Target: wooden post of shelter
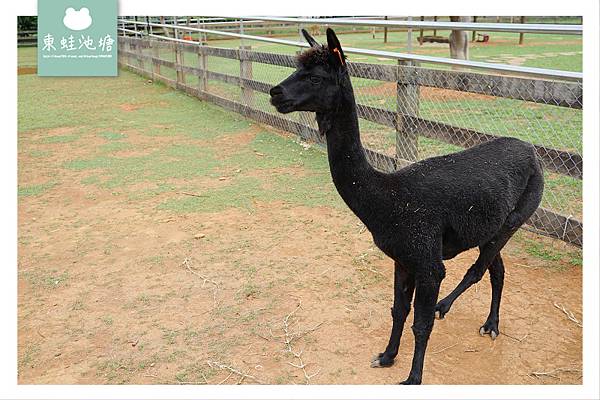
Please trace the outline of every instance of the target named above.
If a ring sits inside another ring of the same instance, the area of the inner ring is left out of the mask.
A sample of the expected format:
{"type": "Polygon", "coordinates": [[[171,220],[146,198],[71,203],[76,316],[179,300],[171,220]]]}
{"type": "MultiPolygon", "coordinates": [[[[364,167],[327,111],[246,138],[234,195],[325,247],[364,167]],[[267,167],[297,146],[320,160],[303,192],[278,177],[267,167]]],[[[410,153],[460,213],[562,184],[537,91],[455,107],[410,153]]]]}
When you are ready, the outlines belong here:
{"type": "MultiPolygon", "coordinates": [[[[388,28],[386,25],[384,28],[384,43],[387,43],[388,33],[388,28]]],[[[388,20],[388,16],[384,16],[384,20],[388,20]]]]}
{"type": "MultiPolygon", "coordinates": [[[[433,31],[433,35],[434,37],[437,36],[437,29],[434,29],[433,31]]],[[[434,22],[437,22],[438,17],[436,16],[433,17],[434,22]]]]}
{"type": "MultiPolygon", "coordinates": [[[[475,42],[476,40],[476,32],[477,31],[473,30],[472,35],[472,41],[475,42]]],[[[473,16],[473,22],[476,23],[477,21],[477,16],[473,16]]]]}
{"type": "Polygon", "coordinates": [[[399,60],[397,70],[397,105],[395,129],[396,129],[396,158],[398,162],[398,167],[401,168],[410,163],[418,160],[418,137],[414,117],[418,117],[419,107],[419,88],[412,62],[409,61],[399,60]]]}
{"type": "MultiPolygon", "coordinates": [[[[168,29],[164,27],[162,27],[162,29],[164,36],[168,37],[170,36],[169,33],[168,29]]],[[[165,18],[164,16],[160,16],[160,23],[161,25],[165,25],[165,18]]]]}
{"type": "MultiPolygon", "coordinates": [[[[524,33],[522,32],[520,32],[519,37],[519,45],[522,45],[524,42],[524,33]]],[[[525,16],[521,16],[520,19],[520,23],[523,24],[525,23],[525,16]]]]}

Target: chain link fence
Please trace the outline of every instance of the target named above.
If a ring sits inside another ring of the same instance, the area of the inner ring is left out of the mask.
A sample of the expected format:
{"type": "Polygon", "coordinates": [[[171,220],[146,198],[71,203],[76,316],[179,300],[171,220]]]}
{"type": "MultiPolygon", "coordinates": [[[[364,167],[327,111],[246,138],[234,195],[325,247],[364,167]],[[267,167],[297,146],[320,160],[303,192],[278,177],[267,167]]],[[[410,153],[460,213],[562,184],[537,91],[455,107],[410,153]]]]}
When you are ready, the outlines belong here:
{"type": "MultiPolygon", "coordinates": [[[[582,83],[530,78],[436,68],[400,62],[396,65],[388,64],[348,62],[357,104],[361,134],[369,161],[379,170],[392,171],[428,157],[454,152],[502,136],[516,137],[534,144],[545,169],[545,191],[541,206],[528,222],[528,229],[578,246],[582,246],[582,83]]],[[[305,140],[322,143],[324,139],[319,135],[312,113],[279,114],[269,103],[269,89],[294,72],[296,48],[290,47],[280,54],[257,51],[248,45],[235,48],[221,48],[182,41],[120,36],[119,63],[136,72],[275,127],[297,134],[305,140]]]]}

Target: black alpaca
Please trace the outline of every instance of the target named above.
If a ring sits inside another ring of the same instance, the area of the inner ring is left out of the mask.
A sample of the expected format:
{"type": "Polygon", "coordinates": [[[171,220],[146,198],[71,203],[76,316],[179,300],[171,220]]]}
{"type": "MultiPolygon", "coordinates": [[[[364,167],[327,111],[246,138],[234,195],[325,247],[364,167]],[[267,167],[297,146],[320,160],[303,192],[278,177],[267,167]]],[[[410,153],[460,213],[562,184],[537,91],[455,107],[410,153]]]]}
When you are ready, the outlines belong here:
{"type": "Polygon", "coordinates": [[[387,255],[395,261],[394,300],[391,311],[393,322],[389,343],[384,352],[377,355],[371,365],[375,367],[391,366],[397,353],[404,324],[410,309],[414,294],[414,325],[415,349],[410,374],[403,384],[420,384],[426,347],[433,325],[436,311],[442,319],[459,295],[481,279],[487,269],[491,275],[492,298],[489,316],[480,330],[481,335],[489,333],[493,340],[498,335],[499,309],[504,277],[504,268],[500,251],[515,232],[535,211],[541,200],[543,188],[543,174],[533,146],[514,138],[500,138],[454,154],[422,160],[394,173],[383,173],[374,169],[367,160],[361,142],[355,101],[343,51],[334,31],[327,29],[328,46],[321,46],[304,30],[304,36],[312,47],[298,57],[298,70],[270,91],[272,103],[279,112],[315,111],[320,134],[326,135],[329,164],[334,184],[344,201],[372,233],[375,244],[387,255]],[[437,303],[440,285],[446,273],[443,261],[473,247],[479,247],[480,254],[458,286],[445,298],[437,303]]]}

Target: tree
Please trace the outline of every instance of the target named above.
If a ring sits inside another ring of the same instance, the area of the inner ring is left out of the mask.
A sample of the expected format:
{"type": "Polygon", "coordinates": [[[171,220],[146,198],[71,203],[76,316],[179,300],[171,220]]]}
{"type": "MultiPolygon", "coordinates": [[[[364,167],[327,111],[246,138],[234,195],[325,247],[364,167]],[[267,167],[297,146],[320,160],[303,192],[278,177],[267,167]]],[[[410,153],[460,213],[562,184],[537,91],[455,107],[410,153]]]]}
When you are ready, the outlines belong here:
{"type": "MultiPolygon", "coordinates": [[[[459,59],[468,60],[469,57],[468,46],[469,41],[467,32],[463,30],[452,30],[449,36],[449,40],[450,52],[451,58],[459,59]]],[[[450,22],[471,22],[471,17],[467,16],[450,16],[450,22]]]]}
{"type": "Polygon", "coordinates": [[[18,16],[18,31],[37,30],[37,16],[18,16]]]}

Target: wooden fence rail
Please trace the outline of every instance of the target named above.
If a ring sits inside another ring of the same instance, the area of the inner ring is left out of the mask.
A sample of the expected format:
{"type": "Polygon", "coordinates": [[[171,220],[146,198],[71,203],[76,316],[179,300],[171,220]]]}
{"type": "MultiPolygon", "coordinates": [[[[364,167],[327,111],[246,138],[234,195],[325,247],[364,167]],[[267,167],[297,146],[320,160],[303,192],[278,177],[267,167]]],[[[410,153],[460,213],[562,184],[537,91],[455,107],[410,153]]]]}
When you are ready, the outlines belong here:
{"type": "MultiPolygon", "coordinates": [[[[349,63],[349,74],[355,77],[396,83],[397,109],[389,110],[362,104],[356,104],[359,118],[394,129],[396,133],[396,158],[370,149],[366,149],[367,157],[380,170],[392,171],[418,159],[416,137],[422,136],[465,148],[494,139],[499,136],[422,118],[418,114],[419,88],[425,86],[503,98],[514,99],[575,109],[582,109],[582,89],[580,84],[467,72],[431,70],[412,65],[379,65],[364,63],[349,63]]],[[[307,140],[323,143],[323,139],[315,128],[302,119],[296,121],[256,108],[253,92],[268,93],[273,84],[254,80],[252,63],[260,63],[292,68],[296,65],[294,56],[253,51],[248,47],[238,49],[220,48],[129,37],[119,37],[119,63],[148,78],[160,81],[172,87],[259,121],[296,134],[307,140]],[[241,64],[238,76],[210,70],[208,64],[208,56],[237,60],[241,64]],[[241,91],[240,101],[231,100],[210,92],[208,81],[218,81],[239,87],[241,91]],[[197,58],[197,66],[183,65],[185,54],[193,53],[197,58]],[[160,49],[172,51],[175,61],[168,61],[160,58],[160,49]],[[176,70],[176,79],[167,78],[161,71],[161,66],[176,70]],[[186,83],[185,75],[198,76],[198,87],[193,87],[186,83]],[[151,49],[151,54],[144,54],[143,49],[151,49]]],[[[571,216],[565,216],[548,209],[540,207],[528,222],[529,228],[539,233],[553,237],[578,246],[582,246],[583,224],[571,216]]],[[[536,150],[547,171],[582,180],[583,161],[580,154],[535,144],[536,150]]]]}

